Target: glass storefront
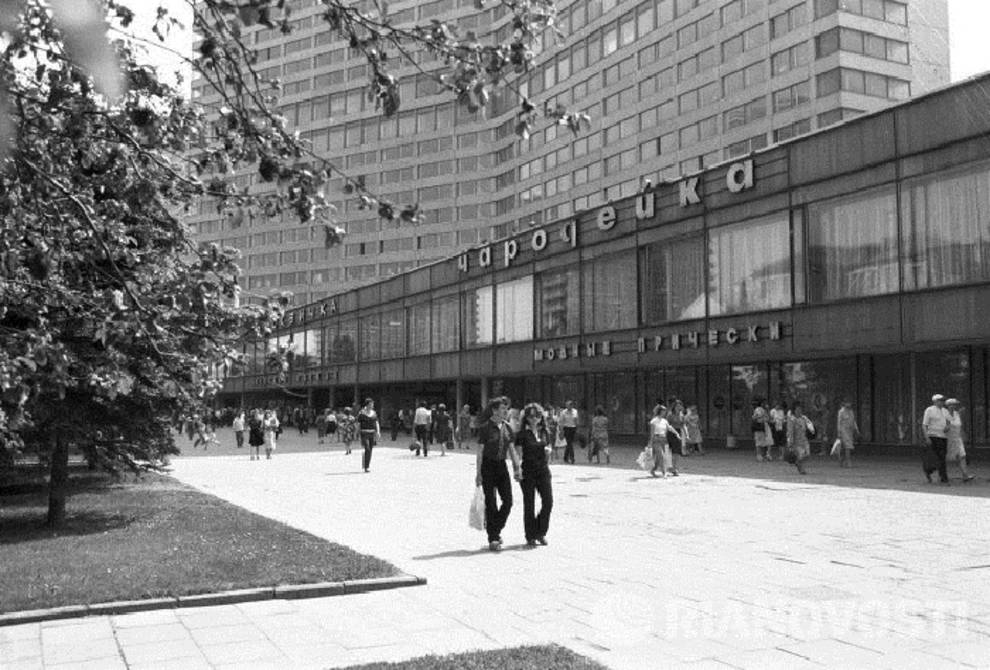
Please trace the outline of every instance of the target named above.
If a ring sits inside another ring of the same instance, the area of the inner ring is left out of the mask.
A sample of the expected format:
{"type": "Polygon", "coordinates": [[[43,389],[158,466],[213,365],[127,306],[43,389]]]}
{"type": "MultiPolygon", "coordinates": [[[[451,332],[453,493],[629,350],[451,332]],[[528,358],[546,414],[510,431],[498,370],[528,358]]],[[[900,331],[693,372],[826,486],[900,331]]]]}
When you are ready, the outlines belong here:
{"type": "Polygon", "coordinates": [[[460,349],[460,332],[459,299],[457,295],[435,300],[432,304],[431,335],[432,350],[434,353],[454,351],[460,349]]]}
{"type": "Polygon", "coordinates": [[[531,275],[515,280],[497,284],[496,313],[496,343],[502,343],[533,340],[533,279],[531,275]]]}
{"type": "Polygon", "coordinates": [[[431,306],[429,302],[426,302],[413,306],[408,309],[408,355],[415,356],[429,354],[431,350],[431,325],[430,321],[431,313],[431,306]]]}
{"type": "Polygon", "coordinates": [[[494,333],[493,316],[493,290],[491,286],[484,286],[477,289],[468,291],[463,294],[464,300],[464,305],[465,347],[472,348],[492,345],[494,333]]]}

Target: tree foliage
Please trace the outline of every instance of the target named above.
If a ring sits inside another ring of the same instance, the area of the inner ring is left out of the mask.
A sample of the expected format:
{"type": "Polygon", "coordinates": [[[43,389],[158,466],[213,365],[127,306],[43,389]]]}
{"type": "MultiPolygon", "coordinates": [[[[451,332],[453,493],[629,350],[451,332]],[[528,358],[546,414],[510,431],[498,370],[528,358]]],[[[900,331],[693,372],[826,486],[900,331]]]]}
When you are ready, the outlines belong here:
{"type": "MultiPolygon", "coordinates": [[[[343,173],[330,157],[315,155],[277,111],[280,83],[261,79],[246,34],[256,24],[291,32],[291,4],[282,0],[204,0],[189,3],[197,44],[186,60],[222,102],[206,111],[163,82],[154,68],[140,61],[136,41],[121,38],[136,19],[129,0],[0,0],[0,142],[0,218],[0,453],[32,444],[40,450],[56,449],[67,441],[84,442],[109,466],[156,467],[175,449],[168,422],[180,413],[200,411],[218,387],[217,368],[237,363],[238,346],[246,339],[266,337],[280,320],[286,297],[267,298],[262,304],[241,306],[237,250],[196,244],[182,216],[204,195],[236,215],[246,208],[265,216],[290,211],[301,221],[324,227],[327,245],[339,243],[343,231],[334,224],[327,189],[331,178],[343,173]],[[235,187],[234,175],[254,170],[271,188],[254,192],[235,187]]],[[[396,68],[403,62],[419,68],[412,54],[426,49],[439,59],[429,74],[468,111],[483,113],[496,92],[527,71],[534,58],[533,41],[557,34],[553,0],[503,0],[513,31],[508,43],[466,32],[440,20],[409,28],[393,25],[385,0],[357,4],[323,0],[321,18],[371,65],[367,94],[387,117],[401,109],[396,68]]],[[[394,204],[369,193],[361,180],[346,178],[345,191],[382,217],[416,221],[415,203],[394,204]]],[[[535,104],[520,96],[517,131],[525,136],[541,114],[535,104]]],[[[578,130],[583,118],[558,107],[541,111],[550,121],[578,130]]],[[[178,18],[159,7],[151,32],[161,37],[176,26],[178,18]]]]}

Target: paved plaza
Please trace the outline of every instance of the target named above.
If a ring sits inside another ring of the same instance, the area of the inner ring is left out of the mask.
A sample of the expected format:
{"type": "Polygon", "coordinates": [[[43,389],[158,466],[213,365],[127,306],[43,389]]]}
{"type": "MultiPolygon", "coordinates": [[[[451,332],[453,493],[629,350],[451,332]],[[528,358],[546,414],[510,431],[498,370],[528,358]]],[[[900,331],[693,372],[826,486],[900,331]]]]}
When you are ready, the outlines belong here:
{"type": "Polygon", "coordinates": [[[757,464],[743,454],[723,452],[684,460],[681,477],[660,481],[632,468],[633,450],[618,451],[612,467],[552,465],[555,505],[547,547],[524,547],[519,488],[501,554],[487,552],[484,535],[467,527],[468,505],[473,491],[474,457],[466,452],[416,459],[407,449],[377,448],[370,473],[360,471],[360,449],[345,457],[338,444],[315,452],[315,437],[285,434],[284,448],[273,460],[256,462],[227,445],[174,461],[174,474],[180,480],[253,511],[395,563],[403,571],[429,579],[426,586],[349,596],[156,611],[0,628],[0,668],[314,668],[403,659],[427,654],[556,642],[617,669],[704,668],[990,668],[990,558],[987,554],[990,485],[983,470],[976,482],[945,487],[924,484],[918,463],[873,460],[846,471],[826,459],[812,460],[805,478],[783,463],[757,464]]]}

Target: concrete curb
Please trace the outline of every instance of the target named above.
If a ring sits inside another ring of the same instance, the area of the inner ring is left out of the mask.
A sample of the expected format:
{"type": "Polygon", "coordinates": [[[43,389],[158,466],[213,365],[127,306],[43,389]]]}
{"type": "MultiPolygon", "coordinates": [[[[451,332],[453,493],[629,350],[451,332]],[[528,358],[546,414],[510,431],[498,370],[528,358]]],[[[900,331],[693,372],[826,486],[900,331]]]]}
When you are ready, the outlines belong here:
{"type": "Polygon", "coordinates": [[[302,599],[355,594],[389,589],[423,585],[427,584],[427,578],[404,574],[393,577],[377,578],[350,581],[286,585],[235,590],[215,593],[130,601],[121,601],[68,606],[37,610],[30,610],[0,614],[0,628],[8,626],[98,615],[114,615],[153,610],[234,604],[277,599],[302,599]]]}

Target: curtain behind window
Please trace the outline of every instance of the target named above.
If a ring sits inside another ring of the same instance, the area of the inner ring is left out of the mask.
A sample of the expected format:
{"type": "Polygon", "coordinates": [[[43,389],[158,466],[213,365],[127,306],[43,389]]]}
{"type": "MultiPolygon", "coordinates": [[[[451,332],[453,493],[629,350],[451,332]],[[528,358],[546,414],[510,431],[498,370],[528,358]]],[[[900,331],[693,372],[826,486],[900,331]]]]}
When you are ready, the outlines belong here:
{"type": "Polygon", "coordinates": [[[898,287],[896,190],[891,186],[864,196],[834,200],[809,207],[807,235],[809,268],[809,297],[812,302],[821,302],[896,292],[898,287]]]}
{"type": "Polygon", "coordinates": [[[910,290],[964,283],[990,280],[990,169],[984,166],[977,170],[929,179],[910,186],[906,194],[903,238],[904,244],[905,289],[910,290]]]}
{"type": "Polygon", "coordinates": [[[709,314],[716,315],[788,307],[791,303],[791,265],[789,219],[786,212],[774,216],[712,230],[710,234],[709,255],[709,314]]]}

